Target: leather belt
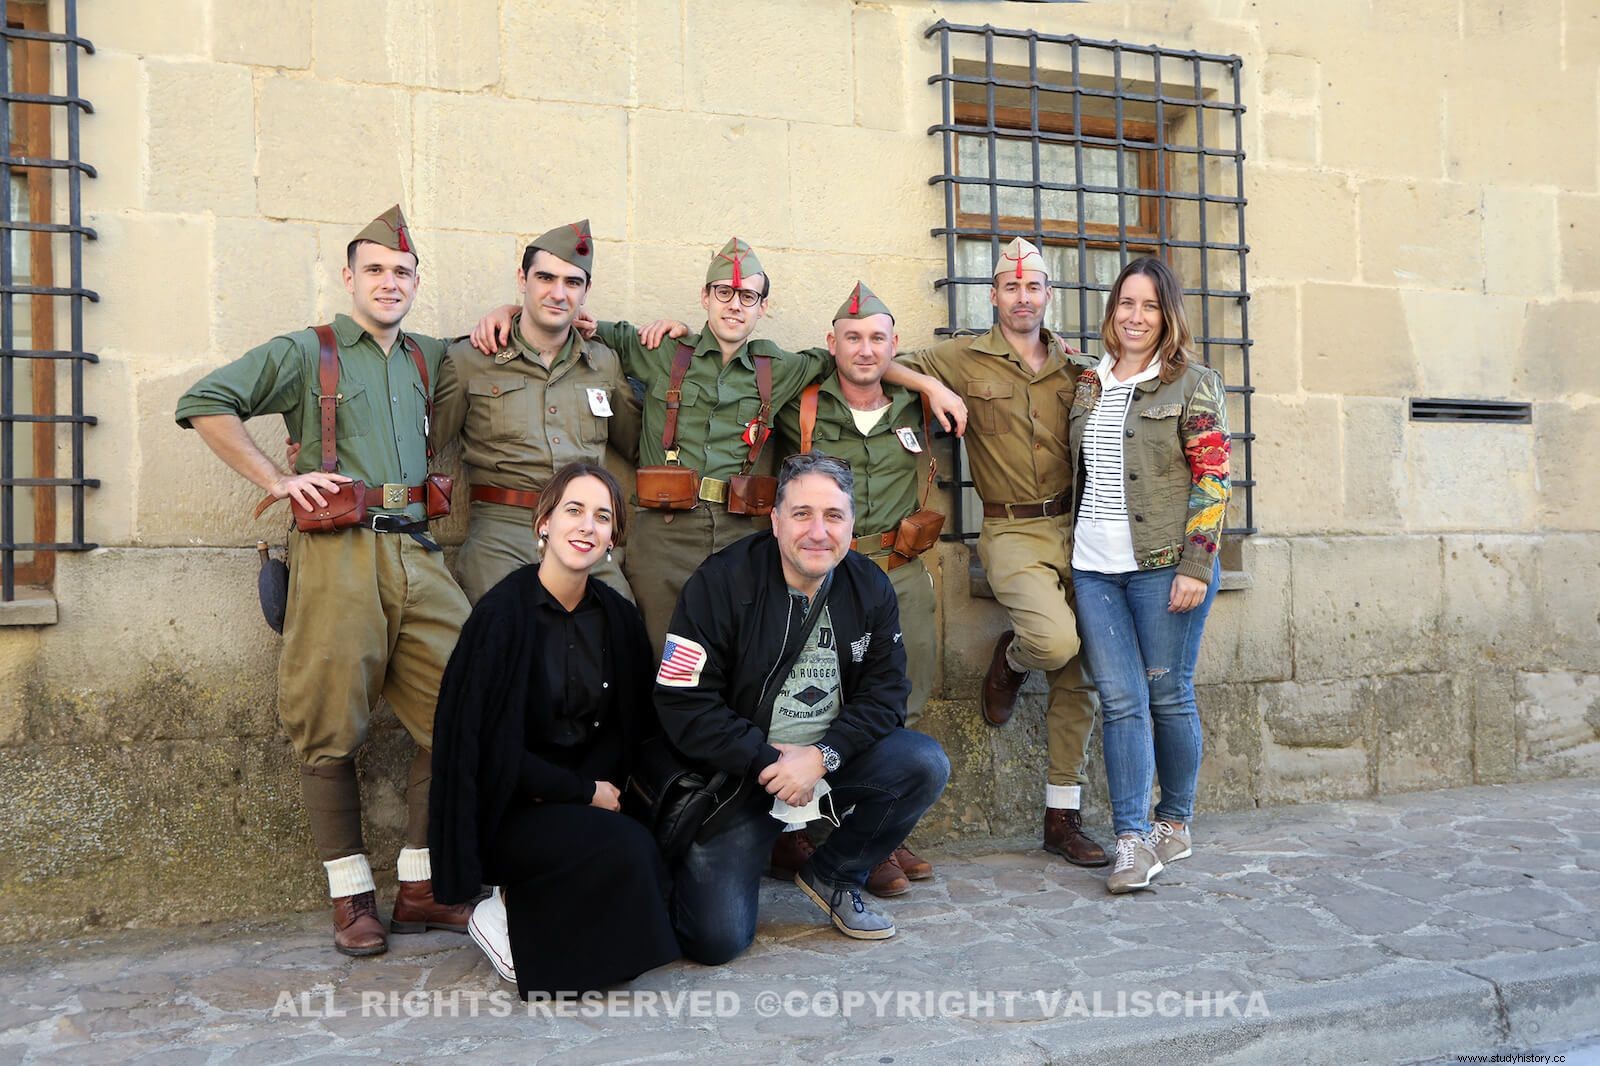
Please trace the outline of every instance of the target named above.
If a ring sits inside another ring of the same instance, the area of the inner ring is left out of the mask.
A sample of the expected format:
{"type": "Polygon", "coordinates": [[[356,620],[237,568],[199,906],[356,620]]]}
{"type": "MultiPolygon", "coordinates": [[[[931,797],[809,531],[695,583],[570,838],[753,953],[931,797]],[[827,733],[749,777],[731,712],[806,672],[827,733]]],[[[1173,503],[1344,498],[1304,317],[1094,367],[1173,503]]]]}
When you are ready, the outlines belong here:
{"type": "Polygon", "coordinates": [[[537,508],[541,493],[534,491],[507,489],[489,485],[472,485],[470,491],[470,501],[475,502],[482,502],[519,507],[533,510],[537,508]]]}
{"type": "Polygon", "coordinates": [[[381,508],[391,510],[399,510],[410,504],[425,501],[426,486],[409,486],[397,483],[383,483],[385,484],[366,487],[365,506],[369,508],[381,508]]]}
{"type": "Polygon", "coordinates": [[[891,549],[894,545],[896,538],[896,531],[890,531],[881,534],[854,538],[850,543],[850,549],[865,553],[891,549]]]}
{"type": "Polygon", "coordinates": [[[703,501],[715,503],[726,504],[728,497],[729,482],[708,477],[701,477],[698,489],[698,498],[703,501]]]}
{"type": "Polygon", "coordinates": [[[1056,497],[1041,502],[1027,503],[983,503],[983,514],[984,518],[1000,518],[1023,519],[1055,516],[1066,513],[1070,508],[1069,494],[1065,491],[1056,497]]]}

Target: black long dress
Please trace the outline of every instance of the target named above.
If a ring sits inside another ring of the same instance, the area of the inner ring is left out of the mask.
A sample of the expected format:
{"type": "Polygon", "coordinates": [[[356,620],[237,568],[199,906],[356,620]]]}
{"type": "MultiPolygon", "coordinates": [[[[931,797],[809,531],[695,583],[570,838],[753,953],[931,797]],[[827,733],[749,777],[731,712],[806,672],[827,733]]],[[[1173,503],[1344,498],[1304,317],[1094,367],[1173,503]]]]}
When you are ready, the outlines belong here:
{"type": "Polygon", "coordinates": [[[624,787],[632,753],[656,720],[649,700],[652,658],[638,610],[602,583],[591,581],[579,607],[569,615],[540,584],[533,564],[509,575],[480,601],[465,626],[443,677],[435,719],[430,834],[435,896],[446,903],[470,900],[483,882],[503,886],[520,994],[575,992],[603,989],[680,957],[667,909],[668,879],[652,836],[634,819],[589,805],[596,779],[624,787]]]}

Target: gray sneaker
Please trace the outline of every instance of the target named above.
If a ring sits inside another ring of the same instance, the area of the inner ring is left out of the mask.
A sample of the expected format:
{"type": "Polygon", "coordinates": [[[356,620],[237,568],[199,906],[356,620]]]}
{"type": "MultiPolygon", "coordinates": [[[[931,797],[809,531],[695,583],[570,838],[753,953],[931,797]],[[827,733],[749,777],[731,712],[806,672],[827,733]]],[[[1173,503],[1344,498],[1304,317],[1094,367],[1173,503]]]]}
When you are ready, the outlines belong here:
{"type": "Polygon", "coordinates": [[[896,931],[894,923],[888,916],[866,905],[858,888],[836,888],[819,879],[809,863],[795,874],[795,882],[805,894],[827,914],[841,933],[852,938],[866,940],[883,940],[894,936],[896,931]]]}
{"type": "Polygon", "coordinates": [[[1107,889],[1114,894],[1121,894],[1148,887],[1154,876],[1162,871],[1163,865],[1147,838],[1134,835],[1126,835],[1117,837],[1112,869],[1107,879],[1107,889]]]}
{"type": "Polygon", "coordinates": [[[1164,865],[1188,857],[1192,854],[1192,839],[1187,824],[1182,828],[1163,820],[1154,821],[1151,838],[1157,856],[1164,865]]]}

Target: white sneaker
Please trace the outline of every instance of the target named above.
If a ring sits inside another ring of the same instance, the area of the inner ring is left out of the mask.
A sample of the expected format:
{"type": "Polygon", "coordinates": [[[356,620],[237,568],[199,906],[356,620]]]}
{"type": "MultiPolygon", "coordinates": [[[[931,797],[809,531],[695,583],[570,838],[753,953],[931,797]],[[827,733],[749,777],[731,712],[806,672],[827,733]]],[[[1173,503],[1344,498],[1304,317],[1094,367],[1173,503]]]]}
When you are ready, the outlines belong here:
{"type": "Polygon", "coordinates": [[[1151,839],[1158,858],[1164,864],[1188,857],[1192,854],[1192,837],[1186,824],[1182,829],[1164,820],[1156,820],[1153,825],[1151,839]]]}
{"type": "Polygon", "coordinates": [[[509,938],[508,918],[501,890],[498,886],[488,897],[475,906],[468,923],[468,932],[473,941],[481,948],[503,980],[516,984],[516,976],[509,938]]]}
{"type": "Polygon", "coordinates": [[[1149,886],[1154,876],[1163,870],[1163,865],[1146,836],[1124,835],[1117,838],[1113,869],[1107,879],[1108,890],[1114,894],[1126,893],[1149,886]]]}

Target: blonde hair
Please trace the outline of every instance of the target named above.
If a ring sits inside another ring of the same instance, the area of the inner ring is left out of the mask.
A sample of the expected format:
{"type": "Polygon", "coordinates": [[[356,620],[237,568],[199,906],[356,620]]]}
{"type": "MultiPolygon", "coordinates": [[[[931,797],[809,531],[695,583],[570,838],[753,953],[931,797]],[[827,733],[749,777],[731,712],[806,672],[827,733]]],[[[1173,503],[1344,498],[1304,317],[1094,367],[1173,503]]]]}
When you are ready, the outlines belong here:
{"type": "Polygon", "coordinates": [[[1131,276],[1142,275],[1150,279],[1155,289],[1161,312],[1162,324],[1155,351],[1161,362],[1160,381],[1169,383],[1177,379],[1193,357],[1193,340],[1184,309],[1182,284],[1171,267],[1155,257],[1141,257],[1128,263],[1119,274],[1110,291],[1100,329],[1102,345],[1114,357],[1120,355],[1120,345],[1114,328],[1114,318],[1124,282],[1131,276]]]}

